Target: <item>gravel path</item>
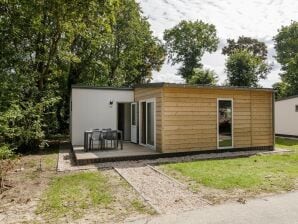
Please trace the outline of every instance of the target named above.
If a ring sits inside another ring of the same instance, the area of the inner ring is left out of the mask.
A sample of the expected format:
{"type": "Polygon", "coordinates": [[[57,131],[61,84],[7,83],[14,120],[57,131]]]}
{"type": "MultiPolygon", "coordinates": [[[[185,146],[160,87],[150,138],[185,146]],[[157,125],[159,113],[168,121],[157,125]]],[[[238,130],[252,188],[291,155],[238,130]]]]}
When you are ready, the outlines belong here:
{"type": "Polygon", "coordinates": [[[164,214],[175,213],[188,210],[202,207],[208,204],[206,201],[202,200],[199,194],[196,194],[188,190],[185,186],[158,172],[153,169],[149,166],[145,166],[123,167],[115,167],[115,170],[140,193],[149,204],[157,210],[157,212],[164,214]]]}

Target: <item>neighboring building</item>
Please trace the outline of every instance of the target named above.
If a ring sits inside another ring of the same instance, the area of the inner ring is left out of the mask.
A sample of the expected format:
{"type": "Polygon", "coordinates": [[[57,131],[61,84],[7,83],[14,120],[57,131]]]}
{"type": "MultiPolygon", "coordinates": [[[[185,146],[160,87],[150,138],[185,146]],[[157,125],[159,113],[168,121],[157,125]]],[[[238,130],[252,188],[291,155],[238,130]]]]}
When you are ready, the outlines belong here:
{"type": "Polygon", "coordinates": [[[164,83],[152,83],[137,86],[133,88],[105,88],[95,87],[73,86],[71,95],[71,139],[72,145],[83,145],[83,132],[88,129],[97,128],[106,128],[119,129],[123,131],[125,140],[131,141],[163,153],[237,148],[264,149],[274,149],[273,109],[274,99],[272,89],[256,88],[201,86],[164,83]]]}
{"type": "Polygon", "coordinates": [[[277,135],[293,137],[298,137],[298,95],[277,100],[275,103],[275,132],[277,135]]]}

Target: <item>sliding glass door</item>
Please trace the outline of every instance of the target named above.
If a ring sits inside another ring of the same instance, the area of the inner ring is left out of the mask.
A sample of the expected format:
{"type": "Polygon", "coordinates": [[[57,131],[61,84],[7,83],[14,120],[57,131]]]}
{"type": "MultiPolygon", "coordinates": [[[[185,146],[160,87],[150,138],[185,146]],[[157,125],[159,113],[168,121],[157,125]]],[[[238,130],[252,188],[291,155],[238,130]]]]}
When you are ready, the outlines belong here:
{"type": "Polygon", "coordinates": [[[155,125],[154,112],[154,102],[147,102],[147,116],[146,114],[147,120],[147,144],[153,146],[155,145],[154,136],[155,138],[155,127],[154,129],[155,125]]]}
{"type": "Polygon", "coordinates": [[[140,136],[139,136],[141,140],[140,143],[149,147],[154,148],[155,146],[155,103],[154,99],[149,99],[151,100],[141,101],[140,104],[140,108],[141,108],[139,116],[140,116],[140,136]]]}
{"type": "Polygon", "coordinates": [[[232,99],[218,99],[217,104],[217,132],[218,130],[217,137],[217,144],[218,148],[232,148],[233,146],[233,103],[232,99]]]}

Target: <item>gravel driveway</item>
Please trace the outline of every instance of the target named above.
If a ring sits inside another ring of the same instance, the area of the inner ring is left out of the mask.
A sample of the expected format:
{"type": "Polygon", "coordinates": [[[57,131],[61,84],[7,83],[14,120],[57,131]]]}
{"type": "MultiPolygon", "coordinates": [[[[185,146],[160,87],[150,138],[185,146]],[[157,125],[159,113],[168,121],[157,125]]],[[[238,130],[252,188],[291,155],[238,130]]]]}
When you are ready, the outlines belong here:
{"type": "Polygon", "coordinates": [[[188,210],[202,207],[208,204],[202,199],[199,194],[194,193],[190,191],[183,185],[161,173],[160,173],[150,167],[151,166],[144,165],[143,166],[127,167],[115,167],[115,170],[140,193],[149,204],[157,210],[157,212],[164,214],[175,213],[188,210]]]}

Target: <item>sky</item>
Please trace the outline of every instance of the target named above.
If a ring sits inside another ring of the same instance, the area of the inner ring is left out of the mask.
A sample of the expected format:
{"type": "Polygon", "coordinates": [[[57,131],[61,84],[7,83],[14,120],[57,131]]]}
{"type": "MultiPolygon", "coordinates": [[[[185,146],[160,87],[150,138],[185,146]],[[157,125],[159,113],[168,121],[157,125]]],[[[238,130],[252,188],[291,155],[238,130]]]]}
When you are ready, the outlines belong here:
{"type": "MultiPolygon", "coordinates": [[[[280,79],[278,75],[281,68],[274,58],[275,53],[272,38],[276,35],[279,28],[283,25],[288,25],[293,21],[298,21],[298,0],[137,0],[140,4],[144,15],[148,18],[154,35],[162,39],[164,30],[173,27],[182,20],[201,20],[205,22],[214,24],[217,30],[217,34],[220,40],[218,51],[211,54],[206,53],[203,58],[202,62],[205,68],[213,69],[219,75],[219,84],[222,84],[226,78],[225,70],[225,63],[226,57],[221,54],[221,48],[226,45],[226,40],[229,38],[238,39],[239,36],[248,36],[265,42],[268,48],[268,62],[273,64],[273,68],[267,79],[259,82],[264,87],[269,87],[280,79]]],[[[165,62],[160,72],[154,72],[152,82],[171,82],[180,83],[185,81],[182,78],[176,75],[178,66],[173,66],[165,62]]]]}

